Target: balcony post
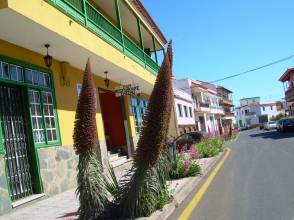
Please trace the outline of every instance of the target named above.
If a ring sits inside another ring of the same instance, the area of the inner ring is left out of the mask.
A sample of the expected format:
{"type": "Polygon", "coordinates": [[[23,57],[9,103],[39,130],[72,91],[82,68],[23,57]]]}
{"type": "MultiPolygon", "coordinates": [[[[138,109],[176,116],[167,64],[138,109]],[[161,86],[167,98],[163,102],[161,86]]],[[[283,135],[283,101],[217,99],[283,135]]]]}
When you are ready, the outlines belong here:
{"type": "Polygon", "coordinates": [[[136,18],[137,20],[137,24],[139,36],[140,46],[143,51],[144,49],[144,43],[142,38],[141,23],[140,19],[138,17],[136,18]]]}
{"type": "Polygon", "coordinates": [[[158,64],[158,60],[157,55],[155,44],[155,39],[153,35],[152,37],[153,45],[155,56],[156,63],[158,64]]]}
{"type": "Polygon", "coordinates": [[[86,2],[88,0],[83,0],[83,10],[84,12],[85,24],[87,28],[87,15],[86,2]]]}
{"type": "Polygon", "coordinates": [[[123,53],[125,48],[124,43],[123,30],[121,18],[120,7],[120,0],[114,0],[116,13],[118,26],[119,29],[121,34],[121,39],[123,47],[123,53]]]}
{"type": "Polygon", "coordinates": [[[137,16],[137,22],[139,37],[140,42],[140,46],[143,51],[144,57],[144,65],[146,69],[146,55],[144,49],[144,42],[142,37],[141,22],[139,18],[137,16]]]}

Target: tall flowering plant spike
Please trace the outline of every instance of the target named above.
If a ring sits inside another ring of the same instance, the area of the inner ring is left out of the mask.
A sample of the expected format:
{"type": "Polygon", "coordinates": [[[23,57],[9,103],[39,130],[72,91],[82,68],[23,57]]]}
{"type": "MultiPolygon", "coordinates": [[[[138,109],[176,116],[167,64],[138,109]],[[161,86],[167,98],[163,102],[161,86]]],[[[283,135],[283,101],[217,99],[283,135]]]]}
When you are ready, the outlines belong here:
{"type": "Polygon", "coordinates": [[[172,105],[172,84],[171,80],[172,74],[171,63],[170,58],[172,58],[172,48],[170,43],[167,52],[158,74],[149,102],[143,124],[134,159],[133,167],[125,177],[121,183],[121,188],[116,198],[121,216],[128,217],[136,217],[149,216],[152,212],[156,210],[157,204],[160,199],[160,193],[166,189],[166,183],[167,165],[164,154],[164,149],[166,142],[170,116],[172,105]]]}
{"type": "Polygon", "coordinates": [[[135,163],[142,166],[151,167],[158,161],[161,150],[165,146],[169,123],[172,105],[172,71],[170,58],[172,58],[172,48],[171,44],[169,44],[167,52],[158,74],[152,93],[150,97],[146,115],[144,118],[143,124],[135,156],[135,163]]]}
{"type": "Polygon", "coordinates": [[[76,112],[74,132],[73,136],[74,142],[74,147],[77,154],[90,155],[94,150],[97,145],[97,135],[96,118],[95,120],[96,114],[96,95],[90,63],[89,59],[88,59],[85,70],[83,80],[81,91],[79,96],[77,108],[76,112]]]}
{"type": "Polygon", "coordinates": [[[95,149],[97,145],[96,109],[96,94],[89,60],[88,60],[83,78],[83,83],[77,106],[73,139],[74,139],[74,147],[76,152],[79,156],[79,160],[77,168],[78,171],[77,176],[77,188],[76,193],[79,199],[80,205],[78,212],[79,216],[79,219],[84,220],[99,218],[105,210],[105,205],[107,201],[106,190],[103,180],[101,163],[99,162],[95,153],[95,149]]]}

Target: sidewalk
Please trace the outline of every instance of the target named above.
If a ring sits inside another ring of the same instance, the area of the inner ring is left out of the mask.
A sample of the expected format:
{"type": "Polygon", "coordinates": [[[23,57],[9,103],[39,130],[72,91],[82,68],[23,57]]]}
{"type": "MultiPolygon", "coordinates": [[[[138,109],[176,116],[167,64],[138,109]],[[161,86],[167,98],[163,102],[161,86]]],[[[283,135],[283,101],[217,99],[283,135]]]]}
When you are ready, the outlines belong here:
{"type": "Polygon", "coordinates": [[[72,220],[76,219],[75,214],[78,209],[79,205],[78,201],[75,196],[75,189],[73,189],[62,193],[48,198],[32,204],[30,204],[26,207],[21,207],[18,209],[16,209],[9,213],[3,216],[0,216],[0,220],[53,220],[57,219],[62,220],[72,220]]]}
{"type": "MultiPolygon", "coordinates": [[[[28,205],[24,207],[20,207],[5,215],[0,217],[0,220],[63,220],[73,220],[77,219],[75,215],[79,207],[79,203],[75,195],[75,189],[73,189],[57,195],[56,195],[28,205]]],[[[195,186],[197,182],[202,178],[198,176],[199,177],[192,177],[176,180],[169,181],[170,188],[176,190],[175,197],[175,203],[181,203],[195,186]]],[[[208,172],[213,165],[222,155],[222,153],[216,157],[212,158],[203,158],[198,161],[202,169],[204,175],[208,172]]],[[[140,218],[143,219],[160,219],[164,216],[166,217],[171,213],[175,206],[175,204],[171,203],[164,208],[163,212],[159,210],[153,214],[150,218],[140,218]]]]}

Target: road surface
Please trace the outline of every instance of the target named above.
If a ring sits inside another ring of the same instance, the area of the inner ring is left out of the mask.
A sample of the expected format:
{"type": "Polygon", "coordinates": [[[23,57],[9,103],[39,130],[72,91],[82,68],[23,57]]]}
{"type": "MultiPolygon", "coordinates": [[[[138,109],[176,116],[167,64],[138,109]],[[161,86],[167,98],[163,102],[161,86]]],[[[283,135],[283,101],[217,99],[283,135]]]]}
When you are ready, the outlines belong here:
{"type": "MultiPolygon", "coordinates": [[[[198,205],[194,210],[189,219],[194,220],[294,220],[294,133],[290,133],[282,134],[275,131],[261,131],[256,129],[241,132],[239,139],[231,146],[231,153],[228,159],[227,159],[198,205]]],[[[195,195],[199,185],[190,196],[180,205],[169,219],[177,219],[195,195]]]]}

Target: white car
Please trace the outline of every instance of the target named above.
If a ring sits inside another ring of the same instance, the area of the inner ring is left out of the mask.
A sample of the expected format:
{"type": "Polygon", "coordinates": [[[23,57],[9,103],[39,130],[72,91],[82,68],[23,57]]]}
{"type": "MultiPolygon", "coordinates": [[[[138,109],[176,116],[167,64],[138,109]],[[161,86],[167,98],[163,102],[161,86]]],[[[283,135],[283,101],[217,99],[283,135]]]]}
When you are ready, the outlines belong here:
{"type": "Polygon", "coordinates": [[[264,127],[265,130],[270,130],[278,128],[277,127],[277,122],[275,121],[269,121],[271,122],[267,122],[264,127]]]}

